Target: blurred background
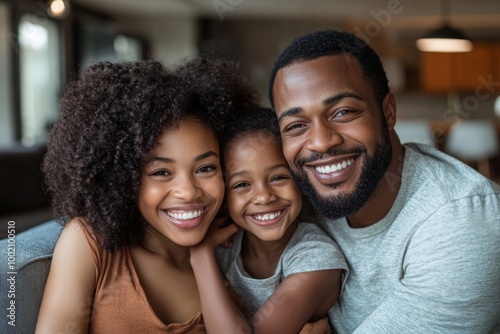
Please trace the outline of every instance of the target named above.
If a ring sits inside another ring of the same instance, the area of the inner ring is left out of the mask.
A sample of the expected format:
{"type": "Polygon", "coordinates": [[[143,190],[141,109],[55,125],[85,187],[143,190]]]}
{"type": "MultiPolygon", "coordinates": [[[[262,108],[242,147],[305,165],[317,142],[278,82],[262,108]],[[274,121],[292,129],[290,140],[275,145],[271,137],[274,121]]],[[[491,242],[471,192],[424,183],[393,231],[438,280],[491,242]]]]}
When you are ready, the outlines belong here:
{"type": "Polygon", "coordinates": [[[500,182],[500,156],[499,152],[500,118],[500,0],[273,0],[0,0],[0,238],[4,236],[8,220],[16,221],[17,232],[50,219],[49,199],[44,190],[40,165],[46,150],[47,133],[58,116],[58,97],[71,75],[97,60],[115,61],[153,58],[172,66],[184,59],[207,53],[237,62],[242,75],[255,85],[260,93],[262,104],[269,106],[267,95],[269,73],[277,56],[295,37],[312,31],[330,28],[352,32],[367,41],[381,57],[398,104],[398,119],[397,130],[404,142],[413,141],[426,143],[455,156],[496,182],[500,182]],[[417,49],[416,41],[441,28],[445,23],[462,33],[472,44],[472,50],[465,52],[428,52],[417,49]]]}

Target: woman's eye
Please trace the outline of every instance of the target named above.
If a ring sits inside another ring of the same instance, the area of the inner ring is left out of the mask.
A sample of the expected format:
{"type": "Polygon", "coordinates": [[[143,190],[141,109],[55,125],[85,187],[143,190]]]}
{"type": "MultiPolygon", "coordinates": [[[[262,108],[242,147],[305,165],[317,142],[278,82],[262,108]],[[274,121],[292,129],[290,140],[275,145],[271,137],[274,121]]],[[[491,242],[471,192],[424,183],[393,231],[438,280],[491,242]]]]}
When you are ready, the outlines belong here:
{"type": "Polygon", "coordinates": [[[168,176],[172,174],[167,170],[157,170],[150,173],[150,176],[168,176]]]}

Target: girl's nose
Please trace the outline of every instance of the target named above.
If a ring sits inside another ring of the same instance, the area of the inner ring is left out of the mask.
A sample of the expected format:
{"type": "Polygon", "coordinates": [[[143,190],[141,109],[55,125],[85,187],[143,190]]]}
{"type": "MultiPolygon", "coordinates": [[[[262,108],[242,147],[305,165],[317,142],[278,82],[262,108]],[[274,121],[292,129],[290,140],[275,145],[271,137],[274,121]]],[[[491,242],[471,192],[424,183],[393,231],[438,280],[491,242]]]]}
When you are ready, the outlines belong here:
{"type": "Polygon", "coordinates": [[[259,205],[267,204],[276,200],[277,198],[276,194],[274,193],[268,184],[264,184],[266,185],[257,185],[255,188],[255,193],[252,199],[252,203],[255,204],[261,204],[259,205]]]}

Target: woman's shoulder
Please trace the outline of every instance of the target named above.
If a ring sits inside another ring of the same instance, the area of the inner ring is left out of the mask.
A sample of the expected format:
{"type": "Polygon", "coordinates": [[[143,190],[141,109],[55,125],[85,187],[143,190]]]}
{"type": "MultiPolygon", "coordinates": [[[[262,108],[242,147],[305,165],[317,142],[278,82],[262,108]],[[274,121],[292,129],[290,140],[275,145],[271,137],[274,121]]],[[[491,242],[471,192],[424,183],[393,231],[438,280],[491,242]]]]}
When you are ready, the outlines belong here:
{"type": "Polygon", "coordinates": [[[75,217],[66,223],[62,232],[61,238],[77,239],[85,240],[89,243],[93,244],[94,243],[98,243],[98,239],[96,235],[93,231],[90,225],[85,218],[81,217],[75,217]]]}
{"type": "Polygon", "coordinates": [[[102,246],[102,244],[90,225],[84,217],[75,217],[66,223],[58,241],[58,246],[64,251],[79,253],[86,256],[90,255],[95,266],[98,267],[106,253],[102,246]]]}

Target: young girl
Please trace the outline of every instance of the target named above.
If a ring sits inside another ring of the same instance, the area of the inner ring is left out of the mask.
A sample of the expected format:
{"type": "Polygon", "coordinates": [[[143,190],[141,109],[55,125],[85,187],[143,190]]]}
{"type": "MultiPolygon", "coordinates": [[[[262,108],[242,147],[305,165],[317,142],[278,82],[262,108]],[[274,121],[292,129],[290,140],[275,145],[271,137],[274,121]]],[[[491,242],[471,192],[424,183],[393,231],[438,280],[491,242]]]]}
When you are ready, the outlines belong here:
{"type": "MultiPolygon", "coordinates": [[[[100,63],[93,66],[79,79],[70,84],[61,100],[61,116],[51,132],[48,152],[43,168],[52,197],[55,215],[68,221],[56,246],[37,324],[37,333],[79,332],[84,333],[205,333],[197,284],[190,263],[190,247],[200,242],[204,237],[223,200],[224,187],[220,164],[218,140],[219,119],[211,112],[215,109],[200,102],[200,95],[194,94],[179,77],[168,72],[156,61],[142,61],[122,64],[100,63]]],[[[226,98],[233,92],[222,78],[215,83],[225,89],[226,98]]],[[[235,232],[236,227],[227,227],[227,236],[235,232]]],[[[219,103],[217,112],[223,111],[224,104],[219,103]]],[[[214,94],[212,103],[216,104],[218,98],[214,94]]]]}
{"type": "Polygon", "coordinates": [[[227,206],[231,218],[242,229],[235,236],[233,246],[228,249],[221,249],[218,254],[221,270],[252,315],[249,321],[235,306],[224,287],[224,281],[215,261],[214,249],[225,237],[213,229],[203,242],[191,248],[191,260],[201,296],[201,304],[207,329],[215,333],[244,333],[248,332],[263,333],[298,333],[306,323],[324,317],[340,293],[343,270],[347,270],[347,265],[339,249],[316,225],[296,221],[301,207],[301,195],[282,152],[280,133],[275,114],[268,109],[254,109],[238,115],[226,131],[221,146],[224,158],[227,206]]]}

